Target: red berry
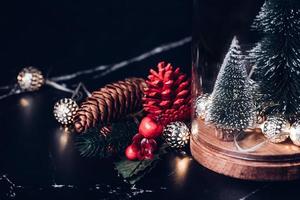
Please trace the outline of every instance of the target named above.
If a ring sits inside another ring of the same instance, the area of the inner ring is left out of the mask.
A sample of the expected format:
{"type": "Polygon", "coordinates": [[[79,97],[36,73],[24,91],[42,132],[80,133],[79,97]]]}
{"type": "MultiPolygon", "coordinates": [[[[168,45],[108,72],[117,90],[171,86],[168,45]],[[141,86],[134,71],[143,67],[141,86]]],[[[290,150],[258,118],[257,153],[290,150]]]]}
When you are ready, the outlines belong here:
{"type": "Polygon", "coordinates": [[[150,151],[148,151],[144,152],[144,156],[143,154],[144,159],[148,160],[152,160],[154,158],[154,154],[150,151]]]}
{"type": "Polygon", "coordinates": [[[134,135],[132,139],[132,142],[135,143],[140,143],[140,141],[144,138],[143,135],[142,135],[138,133],[134,135]]]}
{"type": "Polygon", "coordinates": [[[137,157],[138,160],[144,160],[145,158],[143,154],[141,153],[139,153],[137,157]]]}
{"type": "Polygon", "coordinates": [[[150,139],[144,138],[143,140],[142,138],[141,145],[141,149],[143,149],[151,151],[152,153],[157,150],[157,144],[155,140],[154,139],[150,139]]]}
{"type": "Polygon", "coordinates": [[[158,123],[151,118],[147,116],[148,117],[144,117],[139,126],[139,133],[145,137],[146,138],[155,138],[161,135],[163,129],[162,125],[158,123]]]}
{"type": "Polygon", "coordinates": [[[139,152],[141,148],[141,147],[140,143],[134,143],[134,142],[130,145],[132,149],[134,152],[139,152]]]}
{"type": "Polygon", "coordinates": [[[144,159],[150,160],[154,158],[154,155],[152,151],[151,150],[143,149],[142,149],[140,153],[139,153],[137,158],[140,160],[146,160],[144,159]]]}
{"type": "Polygon", "coordinates": [[[127,147],[125,151],[125,156],[126,154],[127,159],[132,160],[134,160],[138,158],[138,154],[139,154],[137,150],[131,145],[127,147]]]}

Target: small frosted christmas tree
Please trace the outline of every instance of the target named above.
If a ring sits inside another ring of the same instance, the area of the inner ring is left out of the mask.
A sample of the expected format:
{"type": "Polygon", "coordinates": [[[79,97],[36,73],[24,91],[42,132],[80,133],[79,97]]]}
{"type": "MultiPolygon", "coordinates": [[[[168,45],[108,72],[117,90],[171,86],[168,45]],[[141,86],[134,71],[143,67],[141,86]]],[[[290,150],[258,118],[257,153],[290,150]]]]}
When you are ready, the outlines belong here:
{"type": "Polygon", "coordinates": [[[211,98],[212,98],[211,103],[208,109],[207,121],[208,121],[216,125],[216,127],[224,129],[233,129],[240,130],[252,126],[253,121],[254,117],[254,111],[253,94],[252,90],[247,74],[243,59],[244,58],[241,52],[238,40],[234,37],[228,52],[224,60],[218,75],[211,98]]]}
{"type": "Polygon", "coordinates": [[[254,64],[253,73],[251,78],[257,82],[259,86],[262,95],[261,104],[266,105],[273,105],[268,107],[264,108],[267,112],[266,114],[277,115],[283,115],[287,118],[293,118],[299,114],[300,104],[300,21],[300,0],[267,0],[262,7],[253,24],[253,28],[257,31],[262,34],[263,37],[250,52],[249,55],[250,61],[254,64]]]}

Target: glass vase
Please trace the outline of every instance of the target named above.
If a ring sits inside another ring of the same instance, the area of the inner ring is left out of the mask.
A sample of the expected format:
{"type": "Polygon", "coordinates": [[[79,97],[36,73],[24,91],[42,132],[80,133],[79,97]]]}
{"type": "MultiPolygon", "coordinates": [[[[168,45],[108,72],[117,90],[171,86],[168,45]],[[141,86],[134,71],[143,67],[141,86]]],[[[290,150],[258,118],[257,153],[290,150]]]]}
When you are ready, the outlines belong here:
{"type": "Polygon", "coordinates": [[[273,0],[261,1],[229,1],[223,2],[194,0],[192,59],[192,76],[193,112],[191,150],[193,155],[202,165],[219,173],[238,178],[254,180],[289,180],[299,178],[300,138],[300,48],[300,3],[296,1],[273,0]]]}

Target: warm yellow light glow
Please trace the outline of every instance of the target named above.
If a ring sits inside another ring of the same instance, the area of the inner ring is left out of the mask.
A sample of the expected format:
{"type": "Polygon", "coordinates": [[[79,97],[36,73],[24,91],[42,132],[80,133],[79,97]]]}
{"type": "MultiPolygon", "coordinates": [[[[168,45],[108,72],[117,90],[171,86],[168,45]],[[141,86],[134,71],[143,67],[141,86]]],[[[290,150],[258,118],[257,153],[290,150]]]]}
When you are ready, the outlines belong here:
{"type": "Polygon", "coordinates": [[[192,123],[191,133],[195,138],[198,134],[199,129],[199,125],[197,121],[197,120],[194,120],[192,123]]]}
{"type": "Polygon", "coordinates": [[[69,128],[68,127],[64,127],[64,132],[69,132],[69,128]]]}
{"type": "Polygon", "coordinates": [[[60,136],[60,144],[61,148],[65,148],[66,145],[68,141],[68,134],[64,133],[60,136]]]}
{"type": "Polygon", "coordinates": [[[30,105],[30,101],[26,98],[21,98],[20,101],[20,105],[23,107],[28,107],[30,105]]]}
{"type": "Polygon", "coordinates": [[[187,158],[177,159],[176,163],[176,167],[177,173],[179,176],[184,176],[186,174],[189,162],[189,158],[185,157],[187,158]]]}
{"type": "Polygon", "coordinates": [[[299,152],[299,147],[295,145],[285,145],[281,147],[283,148],[287,151],[292,152],[290,153],[295,152],[295,153],[299,152]]]}
{"type": "Polygon", "coordinates": [[[187,175],[187,174],[191,159],[189,157],[185,157],[183,158],[176,158],[175,161],[175,169],[174,173],[176,181],[178,184],[182,184],[185,179],[187,175]]]}
{"type": "Polygon", "coordinates": [[[58,148],[62,153],[66,147],[69,141],[70,137],[70,132],[67,127],[61,127],[57,132],[57,138],[56,136],[57,140],[58,148]]]}

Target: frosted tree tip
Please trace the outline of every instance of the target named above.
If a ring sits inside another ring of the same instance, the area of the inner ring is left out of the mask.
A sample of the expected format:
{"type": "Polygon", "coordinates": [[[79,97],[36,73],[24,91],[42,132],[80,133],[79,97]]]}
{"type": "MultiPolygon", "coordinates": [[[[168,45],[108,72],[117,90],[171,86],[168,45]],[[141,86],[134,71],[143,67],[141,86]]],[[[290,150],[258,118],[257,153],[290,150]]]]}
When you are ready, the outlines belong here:
{"type": "Polygon", "coordinates": [[[230,48],[239,48],[239,42],[237,38],[237,36],[234,36],[231,43],[230,48]]]}

